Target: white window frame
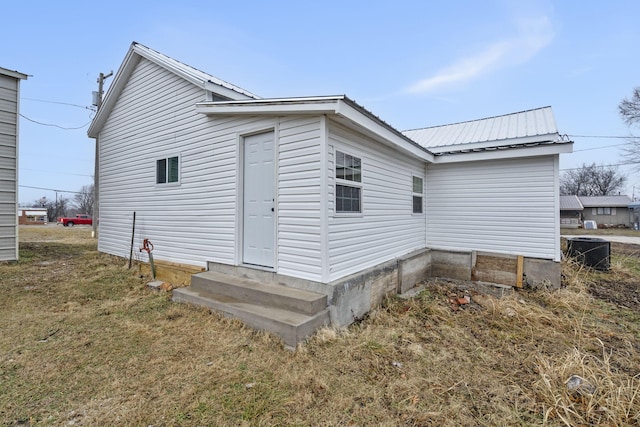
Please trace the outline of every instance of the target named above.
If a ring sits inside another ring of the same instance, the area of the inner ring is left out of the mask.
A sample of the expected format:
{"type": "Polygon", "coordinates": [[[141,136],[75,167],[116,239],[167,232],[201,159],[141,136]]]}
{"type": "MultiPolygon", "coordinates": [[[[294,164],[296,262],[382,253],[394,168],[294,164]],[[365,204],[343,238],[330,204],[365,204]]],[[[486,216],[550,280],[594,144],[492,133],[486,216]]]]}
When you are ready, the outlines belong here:
{"type": "Polygon", "coordinates": [[[181,160],[182,156],[179,154],[171,154],[165,156],[159,157],[155,159],[155,182],[156,186],[166,187],[169,186],[176,186],[180,185],[181,181],[181,175],[182,169],[181,160]],[[170,159],[177,158],[178,167],[177,176],[177,181],[168,181],[169,177],[169,173],[170,159]],[[163,161],[161,160],[166,160],[165,167],[165,182],[158,182],[158,162],[163,161]]]}
{"type": "Polygon", "coordinates": [[[424,209],[425,211],[424,202],[425,198],[424,197],[424,177],[416,175],[412,175],[411,183],[412,187],[411,209],[413,215],[424,215],[424,209]],[[420,212],[416,212],[414,208],[414,200],[416,197],[420,197],[420,212]],[[421,191],[416,193],[414,186],[414,181],[419,178],[421,182],[421,191]]]}
{"type": "Polygon", "coordinates": [[[613,215],[611,207],[599,207],[597,208],[596,209],[597,215],[613,215]]]}
{"type": "Polygon", "coordinates": [[[363,180],[363,164],[362,157],[341,149],[336,148],[334,151],[334,167],[333,169],[335,181],[334,195],[335,211],[336,216],[362,216],[363,212],[363,196],[364,192],[362,180],[363,180]],[[358,189],[359,195],[359,211],[344,211],[338,210],[338,186],[340,186],[358,189]],[[338,159],[339,153],[345,156],[350,156],[351,158],[359,160],[359,170],[360,174],[359,176],[360,180],[356,181],[338,177],[337,168],[338,170],[338,159]]]}

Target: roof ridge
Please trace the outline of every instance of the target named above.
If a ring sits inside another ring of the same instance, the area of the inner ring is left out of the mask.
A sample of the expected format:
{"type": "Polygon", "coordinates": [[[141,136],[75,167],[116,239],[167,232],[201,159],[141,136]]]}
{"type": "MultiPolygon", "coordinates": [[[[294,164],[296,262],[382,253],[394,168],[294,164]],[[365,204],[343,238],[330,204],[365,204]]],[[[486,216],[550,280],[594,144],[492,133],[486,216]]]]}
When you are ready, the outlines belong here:
{"type": "Polygon", "coordinates": [[[457,122],[442,125],[430,126],[420,128],[408,129],[401,131],[404,132],[408,132],[422,130],[439,128],[444,127],[476,122],[494,119],[520,114],[527,113],[552,107],[548,104],[547,106],[529,109],[505,114],[492,116],[476,119],[457,122]]]}

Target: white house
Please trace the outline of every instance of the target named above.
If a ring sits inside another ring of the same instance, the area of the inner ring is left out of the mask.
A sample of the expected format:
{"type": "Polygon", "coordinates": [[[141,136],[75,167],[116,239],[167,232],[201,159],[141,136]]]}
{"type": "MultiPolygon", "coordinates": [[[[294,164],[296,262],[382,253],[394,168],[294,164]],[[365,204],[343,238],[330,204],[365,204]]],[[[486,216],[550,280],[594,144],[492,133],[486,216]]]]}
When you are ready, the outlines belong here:
{"type": "MultiPolygon", "coordinates": [[[[571,152],[572,143],[559,137],[550,107],[453,125],[399,132],[344,95],[266,99],[175,60],[137,43],[132,44],[87,134],[99,140],[99,251],[129,257],[132,219],[136,211],[136,243],[148,237],[153,243],[155,261],[209,269],[192,282],[192,287],[178,290],[176,299],[198,301],[240,317],[248,305],[265,305],[267,296],[293,289],[301,299],[323,294],[317,313],[310,313],[312,326],[293,333],[276,331],[292,346],[322,323],[345,325],[364,314],[391,292],[404,291],[428,275],[501,282],[538,281],[559,282],[560,272],[558,169],[559,153],[571,152]],[[225,291],[213,283],[228,282],[230,276],[243,276],[245,292],[225,291]],[[482,265],[483,256],[504,260],[502,271],[491,271],[482,265]],[[256,297],[247,295],[266,282],[272,286],[256,297]]],[[[244,321],[269,330],[266,319],[244,321]]],[[[298,299],[289,305],[298,313],[302,304],[298,299]]]]}
{"type": "Polygon", "coordinates": [[[20,81],[29,77],[25,74],[0,67],[0,261],[18,260],[18,223],[17,216],[18,194],[18,163],[19,119],[20,81]]]}

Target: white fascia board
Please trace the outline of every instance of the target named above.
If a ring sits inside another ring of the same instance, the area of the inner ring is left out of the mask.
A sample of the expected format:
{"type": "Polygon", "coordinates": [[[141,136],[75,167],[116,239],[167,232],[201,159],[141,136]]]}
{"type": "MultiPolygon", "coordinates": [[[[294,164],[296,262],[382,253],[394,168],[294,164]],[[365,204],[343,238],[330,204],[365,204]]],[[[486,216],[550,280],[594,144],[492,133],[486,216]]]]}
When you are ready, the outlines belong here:
{"type": "Polygon", "coordinates": [[[552,134],[536,135],[524,137],[519,137],[506,140],[494,140],[470,143],[466,144],[458,144],[448,145],[429,147],[429,148],[434,154],[445,152],[491,148],[503,146],[526,144],[545,142],[557,140],[561,137],[556,133],[550,133],[552,134]]]}
{"type": "Polygon", "coordinates": [[[397,134],[377,121],[366,115],[352,106],[344,102],[340,101],[336,110],[336,114],[349,120],[381,138],[383,140],[389,141],[396,147],[404,151],[413,156],[430,163],[434,163],[434,156],[425,149],[397,134]]]}
{"type": "Polygon", "coordinates": [[[134,52],[133,48],[130,48],[119,70],[117,71],[101,105],[87,131],[87,135],[91,138],[96,138],[100,132],[111,110],[123,88],[139,61],[141,57],[138,53],[134,52]]]}
{"type": "Polygon", "coordinates": [[[259,104],[225,103],[196,103],[196,112],[204,114],[244,115],[267,114],[272,114],[276,115],[285,114],[335,114],[335,103],[309,104],[259,104]]]}
{"type": "Polygon", "coordinates": [[[438,156],[435,156],[434,164],[455,163],[473,161],[503,159],[542,156],[569,153],[573,151],[572,143],[559,143],[555,144],[541,145],[530,147],[507,148],[492,150],[487,150],[475,152],[463,152],[438,156]]]}
{"type": "Polygon", "coordinates": [[[28,75],[17,71],[11,70],[1,67],[0,68],[0,75],[4,75],[12,78],[26,80],[28,77],[28,75]]]}

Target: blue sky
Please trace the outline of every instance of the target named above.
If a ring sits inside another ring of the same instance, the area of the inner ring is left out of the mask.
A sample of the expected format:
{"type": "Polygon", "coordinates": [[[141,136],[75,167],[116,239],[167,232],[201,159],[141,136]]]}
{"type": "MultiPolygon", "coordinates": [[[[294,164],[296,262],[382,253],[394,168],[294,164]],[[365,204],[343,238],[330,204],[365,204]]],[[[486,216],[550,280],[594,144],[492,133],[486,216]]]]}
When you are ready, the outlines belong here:
{"type": "MultiPolygon", "coordinates": [[[[21,88],[20,161],[20,202],[31,202],[43,196],[56,199],[56,192],[28,187],[76,191],[93,180],[94,141],[85,135],[91,116],[91,92],[97,90],[97,74],[117,70],[133,40],[264,97],[278,97],[346,94],[399,130],[418,128],[481,118],[552,105],[560,133],[574,135],[574,154],[561,155],[561,169],[577,167],[583,163],[616,164],[624,162],[618,150],[625,139],[596,137],[628,136],[634,131],[622,123],[616,105],[640,83],[640,25],[640,1],[623,1],[365,1],[157,1],[99,2],[75,1],[51,2],[10,2],[3,7],[3,25],[0,29],[0,66],[30,75],[21,88]]],[[[620,169],[629,175],[628,195],[640,196],[640,174],[623,165],[620,169]]]]}

